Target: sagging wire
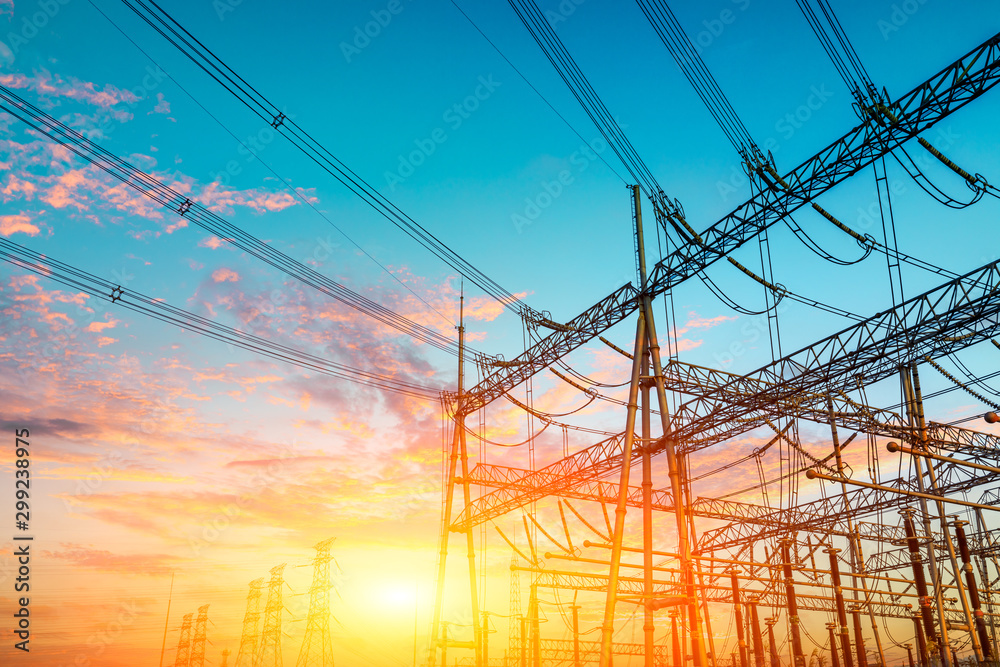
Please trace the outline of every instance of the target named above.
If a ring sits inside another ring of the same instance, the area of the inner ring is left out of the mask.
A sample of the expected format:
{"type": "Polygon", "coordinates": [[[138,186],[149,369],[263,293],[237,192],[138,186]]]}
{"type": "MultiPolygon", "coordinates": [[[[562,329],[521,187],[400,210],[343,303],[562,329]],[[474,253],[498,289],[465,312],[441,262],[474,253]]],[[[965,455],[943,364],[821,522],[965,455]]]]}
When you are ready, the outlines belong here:
{"type": "MultiPolygon", "coordinates": [[[[986,188],[978,186],[978,181],[966,179],[965,183],[973,192],[972,198],[966,202],[960,201],[947,194],[933,183],[924,173],[911,155],[901,145],[892,153],[897,162],[917,185],[937,202],[950,208],[961,210],[979,202],[986,192],[986,188]]],[[[937,150],[920,136],[918,140],[930,153],[933,148],[932,156],[937,150]]],[[[954,165],[954,169],[959,170],[960,175],[966,173],[943,155],[938,152],[939,160],[948,160],[947,164],[954,165]]]]}
{"type": "Polygon", "coordinates": [[[954,354],[949,353],[947,356],[962,372],[968,382],[974,384],[989,393],[1000,398],[1000,391],[986,384],[981,379],[976,377],[974,373],[954,354]]]}
{"type": "Polygon", "coordinates": [[[924,355],[923,359],[942,375],[953,383],[957,387],[961,389],[970,395],[996,410],[1000,410],[1000,405],[986,398],[986,397],[967,386],[938,364],[928,355],[924,355]]]}

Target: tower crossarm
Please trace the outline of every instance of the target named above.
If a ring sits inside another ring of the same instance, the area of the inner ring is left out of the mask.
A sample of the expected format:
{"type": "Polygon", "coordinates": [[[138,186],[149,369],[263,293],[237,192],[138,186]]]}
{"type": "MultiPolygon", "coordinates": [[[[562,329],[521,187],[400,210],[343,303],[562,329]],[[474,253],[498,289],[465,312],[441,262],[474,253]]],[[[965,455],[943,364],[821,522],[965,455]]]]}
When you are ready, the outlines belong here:
{"type": "MultiPolygon", "coordinates": [[[[856,127],[784,176],[783,181],[792,185],[778,195],[768,193],[753,197],[687,244],[666,257],[652,268],[644,293],[652,298],[684,282],[809,201],[827,191],[861,169],[980,96],[1000,81],[1000,37],[998,33],[889,105],[897,122],[882,126],[870,122],[856,127]]],[[[511,362],[495,370],[467,393],[461,409],[466,415],[478,410],[636,311],[640,307],[639,291],[630,284],[620,288],[534,345],[511,362]]]]}
{"type": "Polygon", "coordinates": [[[748,374],[740,383],[756,380],[763,389],[736,402],[728,399],[725,386],[685,406],[687,415],[697,414],[672,433],[683,453],[690,453],[733,438],[764,424],[775,406],[796,403],[804,395],[833,395],[856,388],[859,380],[866,385],[894,376],[902,364],[927,357],[937,358],[987,340],[1000,333],[1000,262],[992,262],[837,333],[748,374]],[[897,328],[897,322],[907,322],[906,328],[897,328]]]}
{"type": "MultiPolygon", "coordinates": [[[[477,465],[470,473],[470,483],[496,489],[473,501],[452,524],[455,529],[483,523],[549,495],[612,503],[617,502],[619,485],[599,479],[619,469],[622,452],[623,434],[618,434],[535,471],[495,465],[477,465]]],[[[777,383],[675,361],[664,367],[667,385],[685,394],[709,396],[722,403],[756,407],[762,422],[790,414],[824,424],[830,418],[825,395],[804,393],[785,397],[785,401],[759,401],[761,394],[774,394],[779,387],[777,383]]],[[[906,441],[913,436],[911,429],[903,424],[899,415],[852,400],[841,392],[828,395],[833,407],[833,418],[839,427],[906,441]]],[[[1000,437],[971,430],[931,422],[927,430],[928,442],[936,447],[969,455],[974,458],[1000,452],[1000,437]]],[[[672,508],[667,491],[655,491],[653,501],[655,510],[672,508]]],[[[641,492],[637,487],[630,490],[627,502],[630,506],[641,507],[641,492]]],[[[783,520],[786,526],[796,520],[783,520]]]]}
{"type": "MultiPolygon", "coordinates": [[[[547,495],[613,504],[618,500],[619,485],[613,482],[590,479],[578,479],[561,477],[557,473],[527,470],[489,464],[478,464],[469,472],[470,483],[495,489],[477,499],[457,518],[452,527],[455,531],[467,529],[470,518],[474,526],[498,517],[547,495]]],[[[672,511],[673,507],[668,490],[658,489],[652,491],[652,508],[658,511],[672,511]]],[[[633,507],[642,507],[642,488],[630,485],[627,504],[633,507]]]]}
{"type": "MultiPolygon", "coordinates": [[[[814,518],[796,523],[777,521],[770,525],[763,521],[756,524],[744,521],[735,521],[723,527],[706,530],[699,541],[699,549],[703,554],[718,550],[738,548],[764,539],[785,537],[791,532],[826,532],[828,528],[836,528],[841,532],[848,532],[846,517],[858,518],[878,512],[900,508],[915,501],[905,493],[918,490],[916,480],[901,478],[882,483],[882,487],[891,487],[897,490],[859,488],[814,501],[800,504],[795,511],[814,518]]],[[[953,464],[944,464],[936,467],[939,484],[937,494],[946,500],[949,495],[1000,482],[1000,475],[953,464]]],[[[775,519],[779,518],[781,512],[775,512],[775,519]]]]}
{"type": "MultiPolygon", "coordinates": [[[[520,569],[533,572],[533,582],[536,587],[565,590],[605,592],[609,575],[549,570],[525,567],[520,569]]],[[[886,601],[873,601],[868,602],[876,616],[911,618],[912,605],[886,601]]],[[[759,596],[758,604],[777,609],[786,609],[785,593],[770,589],[744,589],[745,594],[759,596]]],[[[833,598],[824,595],[799,594],[799,608],[803,610],[834,612],[833,598]]],[[[642,578],[633,577],[619,577],[618,591],[621,597],[641,598],[643,594],[642,578]]],[[[731,603],[731,587],[707,584],[699,587],[708,602],[731,603]]],[[[654,596],[677,596],[683,592],[679,584],[663,581],[654,581],[654,596]]]]}

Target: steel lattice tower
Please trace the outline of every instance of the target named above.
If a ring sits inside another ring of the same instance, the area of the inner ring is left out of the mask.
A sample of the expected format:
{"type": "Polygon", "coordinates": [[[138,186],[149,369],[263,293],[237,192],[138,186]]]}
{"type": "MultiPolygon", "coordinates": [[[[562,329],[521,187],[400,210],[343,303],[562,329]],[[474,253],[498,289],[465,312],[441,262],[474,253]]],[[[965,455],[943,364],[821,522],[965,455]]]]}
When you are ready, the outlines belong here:
{"type": "Polygon", "coordinates": [[[268,595],[264,615],[264,624],[260,639],[260,643],[252,667],[282,667],[282,658],[280,641],[281,631],[281,613],[283,608],[282,591],[284,583],[282,574],[286,564],[282,564],[270,569],[271,576],[268,586],[268,595]]]}
{"type": "Polygon", "coordinates": [[[260,611],[260,599],[262,595],[263,578],[259,578],[250,582],[247,600],[247,607],[244,618],[242,635],[236,660],[235,667],[253,667],[259,635],[258,630],[260,611]]]}
{"type": "Polygon", "coordinates": [[[198,612],[195,622],[194,634],[192,642],[190,660],[190,667],[204,667],[205,659],[205,652],[207,621],[207,610],[210,605],[206,604],[198,608],[198,612]]]}
{"type": "Polygon", "coordinates": [[[230,650],[225,648],[222,652],[222,662],[220,663],[220,667],[228,667],[228,657],[230,654],[230,650]]]}
{"type": "Polygon", "coordinates": [[[190,613],[183,616],[178,645],[175,657],[174,667],[188,667],[190,662],[190,652],[192,618],[193,614],[190,613]]]}
{"type": "Polygon", "coordinates": [[[521,606],[520,583],[519,571],[513,568],[517,563],[517,556],[512,554],[511,560],[510,579],[510,602],[508,626],[509,645],[508,652],[508,660],[516,661],[519,654],[520,638],[520,625],[519,620],[521,616],[521,606]]]}
{"type": "Polygon", "coordinates": [[[333,558],[330,552],[332,544],[336,538],[331,538],[314,545],[317,552],[314,562],[313,581],[310,590],[310,599],[306,630],[295,667],[333,667],[334,663],[329,625],[330,610],[329,603],[329,592],[332,587],[330,580],[330,562],[333,558]]]}

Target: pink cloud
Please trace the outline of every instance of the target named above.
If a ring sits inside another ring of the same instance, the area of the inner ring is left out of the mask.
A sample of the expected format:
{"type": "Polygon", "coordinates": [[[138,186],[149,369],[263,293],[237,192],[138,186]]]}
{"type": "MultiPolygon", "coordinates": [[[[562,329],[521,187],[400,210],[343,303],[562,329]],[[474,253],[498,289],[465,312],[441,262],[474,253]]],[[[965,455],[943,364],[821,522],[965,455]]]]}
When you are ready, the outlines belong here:
{"type": "Polygon", "coordinates": [[[170,113],[170,103],[165,100],[165,95],[161,92],[157,92],[157,98],[158,102],[152,111],[148,112],[147,116],[154,113],[161,114],[166,114],[170,113]]]}
{"type": "Polygon", "coordinates": [[[691,329],[708,329],[723,324],[723,323],[737,319],[737,316],[731,316],[721,315],[709,318],[705,318],[692,311],[688,315],[689,319],[682,327],[677,330],[677,335],[681,335],[687,332],[691,329]]]}
{"type": "Polygon", "coordinates": [[[10,174],[6,185],[0,191],[5,197],[5,201],[15,198],[23,198],[28,200],[32,200],[37,188],[32,182],[20,179],[15,174],[10,174]]]}
{"type": "Polygon", "coordinates": [[[212,278],[216,283],[225,282],[238,282],[240,278],[239,274],[232,270],[227,268],[222,268],[215,270],[212,274],[212,278]]]}
{"type": "Polygon", "coordinates": [[[31,220],[28,216],[22,215],[10,215],[8,216],[0,216],[0,235],[9,236],[16,233],[24,233],[30,236],[34,236],[38,234],[40,230],[36,225],[32,224],[31,220]]]}
{"type": "Polygon", "coordinates": [[[198,247],[204,247],[213,249],[217,249],[225,245],[225,241],[214,236],[210,236],[203,239],[198,242],[198,247]]]}
{"type": "Polygon", "coordinates": [[[121,554],[76,544],[62,544],[63,551],[44,551],[43,554],[49,559],[67,562],[77,566],[119,574],[123,572],[149,574],[168,574],[176,568],[176,563],[181,560],[174,555],[154,554],[121,554]]]}
{"type": "Polygon", "coordinates": [[[298,204],[300,201],[287,192],[270,192],[259,189],[236,190],[228,189],[216,182],[205,187],[195,199],[213,212],[231,214],[235,206],[242,206],[252,209],[257,213],[276,212],[298,204]]]}
{"type": "Polygon", "coordinates": [[[112,320],[108,322],[93,322],[84,329],[85,331],[98,333],[106,329],[114,328],[119,322],[118,320],[112,320]]]}
{"type": "Polygon", "coordinates": [[[165,228],[165,233],[170,234],[179,229],[187,228],[188,224],[187,220],[181,218],[177,223],[169,225],[165,228]]]}
{"type": "MultiPolygon", "coordinates": [[[[139,98],[129,91],[107,84],[100,88],[95,84],[71,77],[65,80],[62,76],[43,70],[29,77],[19,73],[0,75],[0,82],[9,88],[30,90],[40,95],[52,97],[63,97],[106,109],[121,103],[135,103],[139,98]]],[[[132,115],[123,111],[121,121],[132,115]]]]}

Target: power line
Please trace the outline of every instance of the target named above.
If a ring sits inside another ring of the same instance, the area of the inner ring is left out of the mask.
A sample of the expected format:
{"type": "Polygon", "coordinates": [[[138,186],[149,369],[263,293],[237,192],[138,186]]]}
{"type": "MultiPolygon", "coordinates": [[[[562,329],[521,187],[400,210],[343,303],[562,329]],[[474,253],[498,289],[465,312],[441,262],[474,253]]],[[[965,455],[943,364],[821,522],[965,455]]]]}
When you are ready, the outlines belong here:
{"type": "Polygon", "coordinates": [[[0,259],[20,268],[50,279],[104,301],[176,326],[182,329],[216,340],[286,363],[358,384],[423,399],[438,399],[441,390],[331,361],[222,324],[170,305],[162,299],[151,297],[130,289],[126,290],[106,280],[0,237],[0,259]]]}
{"type": "Polygon", "coordinates": [[[441,350],[457,355],[457,343],[435,331],[417,323],[355,292],[292,258],[238,227],[96,144],[17,95],[4,86],[0,87],[0,107],[26,124],[67,148],[128,186],[200,227],[278,269],[305,284],[391,327],[441,350]]]}
{"type": "Polygon", "coordinates": [[[359,197],[375,211],[503,305],[520,316],[536,319],[531,309],[405,213],[356,173],[264,96],[175,20],[172,16],[151,0],[121,0],[153,29],[241,102],[255,114],[292,142],[302,153],[359,197]]]}
{"type": "Polygon", "coordinates": [[[443,319],[455,326],[454,321],[439,311],[398,276],[380,262],[325,214],[317,208],[313,201],[295,188],[268,163],[249,147],[225,124],[202,104],[187,88],[182,85],[112,19],[91,0],[87,1],[127,40],[153,64],[165,73],[168,78],[243,148],[253,155],[271,174],[283,184],[290,194],[310,208],[386,274],[443,319]]]}

